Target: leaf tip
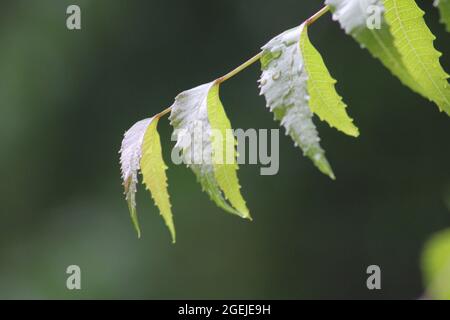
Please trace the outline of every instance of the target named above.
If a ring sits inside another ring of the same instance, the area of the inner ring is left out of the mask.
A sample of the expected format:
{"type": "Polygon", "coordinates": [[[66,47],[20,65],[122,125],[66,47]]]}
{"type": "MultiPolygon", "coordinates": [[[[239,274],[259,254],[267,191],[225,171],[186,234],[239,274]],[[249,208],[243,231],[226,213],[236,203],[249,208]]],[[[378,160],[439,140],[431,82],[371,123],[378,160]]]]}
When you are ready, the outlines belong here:
{"type": "Polygon", "coordinates": [[[132,199],[128,197],[127,201],[131,219],[135,230],[136,230],[137,236],[139,240],[141,237],[141,231],[137,214],[137,211],[132,199]]]}
{"type": "Polygon", "coordinates": [[[319,170],[333,180],[336,180],[336,177],[331,166],[325,157],[324,159],[316,160],[315,163],[319,170]]]}
{"type": "Polygon", "coordinates": [[[134,227],[137,235],[138,240],[139,239],[141,239],[141,235],[142,236],[138,220],[137,221],[137,216],[136,218],[132,218],[133,224],[134,227]]]}
{"type": "Polygon", "coordinates": [[[250,221],[253,221],[253,219],[248,209],[245,210],[245,211],[241,213],[241,217],[244,219],[246,219],[250,221]]]}
{"type": "Polygon", "coordinates": [[[173,224],[169,225],[168,226],[171,236],[172,242],[172,244],[176,244],[176,234],[175,229],[173,224]]]}
{"type": "Polygon", "coordinates": [[[137,215],[136,209],[131,207],[130,208],[130,213],[132,222],[135,230],[137,234],[138,239],[141,239],[141,231],[137,215]]]}
{"type": "Polygon", "coordinates": [[[336,177],[331,167],[327,161],[326,165],[323,165],[319,166],[319,170],[326,175],[332,180],[335,181],[336,179],[336,177]]]}
{"type": "Polygon", "coordinates": [[[350,136],[357,138],[360,136],[360,132],[358,128],[357,127],[353,125],[352,127],[347,134],[350,136]]]}

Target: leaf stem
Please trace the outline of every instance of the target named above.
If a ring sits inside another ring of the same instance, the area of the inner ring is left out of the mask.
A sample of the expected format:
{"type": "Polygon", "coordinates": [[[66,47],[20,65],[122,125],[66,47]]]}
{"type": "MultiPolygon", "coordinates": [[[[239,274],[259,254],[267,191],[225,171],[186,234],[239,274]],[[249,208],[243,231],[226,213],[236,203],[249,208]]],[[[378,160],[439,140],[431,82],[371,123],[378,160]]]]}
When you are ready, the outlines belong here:
{"type": "Polygon", "coordinates": [[[167,114],[171,112],[172,108],[173,107],[169,107],[167,108],[161,112],[156,115],[154,116],[159,119],[166,115],[167,114]]]}
{"type": "Polygon", "coordinates": [[[328,5],[324,7],[308,19],[304,22],[309,26],[311,25],[315,22],[321,17],[325,14],[330,10],[330,7],[328,5]]]}
{"type": "Polygon", "coordinates": [[[238,67],[227,74],[221,77],[216,80],[216,84],[220,84],[228,80],[242,71],[253,64],[261,59],[263,53],[261,52],[256,55],[238,67]]]}
{"type": "MultiPolygon", "coordinates": [[[[225,75],[215,80],[215,84],[220,84],[230,79],[253,64],[261,59],[263,53],[262,51],[257,54],[236,68],[225,75]]],[[[317,12],[312,16],[303,22],[309,26],[316,22],[316,21],[330,10],[330,7],[327,5],[317,12]]],[[[173,107],[169,107],[155,116],[160,118],[171,112],[172,108],[173,107]]]]}

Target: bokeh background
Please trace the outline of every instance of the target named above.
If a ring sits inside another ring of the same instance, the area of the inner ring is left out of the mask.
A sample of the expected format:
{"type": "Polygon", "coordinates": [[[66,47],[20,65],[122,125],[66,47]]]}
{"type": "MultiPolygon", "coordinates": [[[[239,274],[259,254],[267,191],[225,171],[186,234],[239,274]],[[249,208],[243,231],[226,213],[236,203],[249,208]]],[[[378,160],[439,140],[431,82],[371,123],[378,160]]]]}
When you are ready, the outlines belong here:
{"type": "MultiPolygon", "coordinates": [[[[240,181],[255,222],[250,223],[219,210],[202,191],[190,170],[170,164],[171,128],[166,120],[159,123],[165,158],[170,167],[168,174],[178,241],[175,246],[149,195],[141,187],[137,201],[144,238],[137,240],[123,196],[118,159],[122,135],[134,122],[152,115],[170,105],[177,93],[218,77],[253,55],[273,36],[300,23],[323,6],[321,1],[284,0],[268,2],[253,0],[204,1],[74,0],[2,0],[0,7],[0,207],[0,298],[36,298],[217,299],[417,299],[425,292],[419,260],[425,241],[434,233],[450,226],[449,119],[436,106],[407,89],[353,40],[344,34],[328,14],[310,29],[311,40],[321,52],[361,132],[360,139],[349,138],[317,121],[323,143],[338,179],[334,183],[317,171],[286,136],[281,138],[280,171],[277,176],[259,176],[259,166],[241,166],[240,181]],[[82,6],[82,31],[66,30],[66,7],[72,3],[82,6]],[[366,268],[373,263],[382,268],[382,291],[366,290],[366,268]],[[82,291],[66,290],[66,268],[73,263],[82,269],[82,291]]],[[[221,87],[222,100],[234,128],[278,128],[258,91],[259,66],[255,65],[221,87]]],[[[450,36],[438,22],[438,14],[429,1],[418,1],[427,12],[426,21],[437,36],[436,47],[444,53],[441,61],[446,71],[450,70],[450,36]]]]}

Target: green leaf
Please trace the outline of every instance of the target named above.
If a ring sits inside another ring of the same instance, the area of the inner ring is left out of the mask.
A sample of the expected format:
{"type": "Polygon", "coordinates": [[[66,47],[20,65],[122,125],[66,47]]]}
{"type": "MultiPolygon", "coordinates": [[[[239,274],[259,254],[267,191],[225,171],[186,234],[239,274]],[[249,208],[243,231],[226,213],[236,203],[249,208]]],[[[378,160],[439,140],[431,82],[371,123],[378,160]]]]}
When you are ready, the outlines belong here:
{"type": "Polygon", "coordinates": [[[338,94],[335,89],[336,80],[332,78],[325,64],[321,55],[311,43],[308,36],[308,29],[305,24],[300,41],[301,52],[303,56],[305,66],[305,70],[308,75],[307,86],[310,98],[309,105],[312,111],[322,120],[328,122],[331,127],[335,127],[345,133],[356,138],[359,134],[358,128],[353,124],[353,120],[349,117],[346,111],[346,105],[342,102],[342,98],[338,94]]]}
{"type": "Polygon", "coordinates": [[[449,76],[443,69],[439,61],[441,54],[434,48],[433,43],[435,38],[427,26],[423,18],[424,12],[417,5],[414,0],[384,0],[385,11],[385,18],[389,26],[394,37],[394,44],[401,55],[403,63],[416,82],[421,84],[422,89],[422,93],[429,99],[437,104],[440,110],[445,112],[450,115],[450,88],[447,80],[449,76]]]}
{"type": "Polygon", "coordinates": [[[427,289],[426,294],[428,298],[446,300],[450,300],[450,229],[448,229],[435,235],[428,241],[423,252],[422,259],[422,267],[424,275],[425,285],[427,289]]]}
{"type": "Polygon", "coordinates": [[[401,55],[394,44],[394,38],[384,16],[384,6],[382,0],[326,0],[325,3],[330,6],[333,13],[333,20],[338,21],[347,34],[351,35],[362,47],[367,49],[373,57],[379,59],[384,66],[392,72],[402,83],[410,88],[414,91],[424,96],[423,90],[419,83],[415,80],[403,63],[401,55]],[[371,16],[377,13],[381,14],[379,28],[368,27],[371,16]]]}
{"type": "Polygon", "coordinates": [[[137,216],[135,195],[136,193],[136,185],[138,181],[138,172],[140,168],[140,161],[142,154],[142,145],[145,133],[148,127],[153,120],[153,118],[140,121],[135,124],[125,133],[120,152],[121,154],[120,160],[123,183],[125,188],[125,193],[132,221],[140,239],[141,233],[137,216]]]}
{"type": "Polygon", "coordinates": [[[176,240],[175,230],[168,191],[166,171],[167,167],[163,159],[160,138],[157,128],[159,119],[155,117],[148,127],[143,140],[142,151],[142,156],[140,164],[141,170],[143,177],[143,181],[149,191],[150,191],[155,203],[158,207],[163,218],[172,236],[173,244],[176,240]]]}
{"type": "Polygon", "coordinates": [[[167,168],[163,160],[160,139],[157,129],[158,120],[157,116],[137,122],[125,134],[120,152],[122,156],[120,160],[121,164],[122,177],[125,189],[126,198],[130,212],[131,218],[139,238],[141,237],[141,232],[137,216],[135,196],[138,179],[138,171],[141,170],[146,185],[151,192],[156,204],[159,208],[162,215],[172,235],[173,242],[175,242],[175,232],[167,187],[167,178],[165,172],[167,168]]]}
{"type": "MultiPolygon", "coordinates": [[[[213,134],[209,116],[211,108],[208,102],[210,96],[210,92],[215,85],[214,81],[183,92],[177,96],[173,105],[170,117],[171,123],[174,128],[173,138],[177,141],[175,149],[181,151],[184,163],[188,165],[193,171],[202,187],[203,191],[207,192],[212,200],[221,208],[230,213],[238,215],[244,218],[249,218],[248,210],[241,203],[235,189],[237,179],[231,178],[234,183],[227,183],[224,179],[230,176],[223,177],[222,174],[228,174],[230,170],[222,168],[213,162],[213,154],[214,150],[212,140],[213,134]],[[230,199],[231,205],[226,199],[230,199]]],[[[214,125],[219,125],[224,119],[217,116],[217,105],[212,105],[214,125]]]]}
{"type": "Polygon", "coordinates": [[[441,22],[446,25],[446,29],[449,33],[450,31],[450,0],[435,0],[434,5],[438,7],[440,12],[441,22]]]}
{"type": "Polygon", "coordinates": [[[261,60],[262,68],[262,75],[260,81],[261,95],[265,96],[268,108],[274,113],[276,120],[280,121],[294,141],[313,162],[320,171],[334,179],[334,174],[325,156],[325,152],[321,147],[317,130],[313,122],[313,112],[317,114],[319,118],[347,134],[354,136],[358,136],[358,130],[353,124],[351,119],[346,112],[346,107],[337,93],[334,86],[335,80],[331,78],[321,56],[309,41],[306,24],[287,31],[276,37],[264,46],[261,60]]]}
{"type": "Polygon", "coordinates": [[[249,211],[243,198],[240,192],[240,187],[237,175],[238,166],[237,163],[237,155],[235,147],[236,141],[232,131],[231,124],[225,112],[219,96],[219,85],[217,84],[210,89],[207,100],[208,110],[208,117],[212,131],[218,133],[218,135],[212,135],[213,162],[216,179],[225,196],[236,210],[241,213],[243,217],[251,219],[249,211]]]}

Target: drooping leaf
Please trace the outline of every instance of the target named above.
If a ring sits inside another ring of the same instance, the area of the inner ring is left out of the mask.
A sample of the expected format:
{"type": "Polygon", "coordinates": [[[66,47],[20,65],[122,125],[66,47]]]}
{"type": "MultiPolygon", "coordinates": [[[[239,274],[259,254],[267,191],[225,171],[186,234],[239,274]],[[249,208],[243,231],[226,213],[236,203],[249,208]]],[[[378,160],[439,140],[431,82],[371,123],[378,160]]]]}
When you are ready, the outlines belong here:
{"type": "MultiPolygon", "coordinates": [[[[174,128],[174,138],[177,142],[175,148],[181,151],[184,162],[192,169],[203,189],[217,205],[226,211],[240,216],[245,218],[249,218],[248,210],[244,210],[244,206],[240,205],[235,194],[240,193],[239,189],[232,191],[228,188],[223,188],[226,183],[222,177],[223,169],[219,170],[219,178],[218,180],[217,168],[213,160],[212,129],[208,113],[209,113],[208,98],[215,83],[211,82],[183,92],[177,96],[173,105],[170,117],[171,123],[174,128]],[[227,199],[233,199],[233,202],[228,203],[227,199]]],[[[214,105],[212,110],[217,109],[214,105]]]]}
{"type": "Polygon", "coordinates": [[[450,228],[433,236],[427,243],[423,252],[422,259],[422,267],[424,275],[425,285],[427,289],[426,294],[427,297],[432,299],[449,300],[450,298],[450,228]]]}
{"type": "Polygon", "coordinates": [[[384,66],[392,72],[402,83],[421,95],[425,96],[420,85],[409,72],[403,63],[401,55],[394,44],[394,39],[389,26],[386,22],[384,15],[385,10],[383,0],[326,0],[325,3],[330,6],[333,13],[333,20],[338,21],[347,34],[351,35],[362,47],[367,49],[373,56],[381,61],[384,66]],[[372,18],[380,20],[371,20],[372,18]]]}
{"type": "Polygon", "coordinates": [[[162,158],[162,153],[159,135],[157,131],[158,118],[154,117],[137,122],[125,134],[120,152],[121,154],[121,165],[122,177],[125,189],[126,198],[130,212],[131,218],[139,238],[142,237],[137,215],[135,195],[139,169],[144,177],[144,182],[151,192],[156,204],[159,208],[162,215],[171,233],[173,241],[175,242],[175,233],[167,188],[166,167],[162,158]]]}
{"type": "Polygon", "coordinates": [[[238,166],[237,163],[237,156],[235,146],[236,145],[235,138],[232,132],[231,124],[225,112],[219,96],[219,85],[215,83],[210,90],[207,98],[208,112],[208,117],[212,131],[218,133],[218,135],[212,135],[213,162],[215,174],[218,183],[224,194],[233,207],[246,218],[250,218],[250,214],[245,202],[240,192],[240,187],[237,175],[238,166]]]}
{"type": "Polygon", "coordinates": [[[446,29],[449,33],[450,31],[450,0],[435,0],[434,5],[439,8],[441,20],[442,23],[446,25],[446,29]]]}
{"type": "Polygon", "coordinates": [[[276,120],[280,121],[294,141],[313,162],[320,171],[334,179],[334,174],[325,156],[325,152],[321,147],[317,130],[313,122],[313,112],[332,126],[350,135],[357,136],[358,131],[347,114],[345,106],[340,97],[336,92],[334,86],[335,81],[330,76],[320,55],[309,41],[306,24],[289,30],[274,38],[263,47],[263,55],[261,59],[262,69],[262,75],[260,81],[261,95],[265,96],[268,108],[274,113],[276,120]]]}
{"type": "Polygon", "coordinates": [[[301,53],[304,60],[305,70],[308,76],[307,85],[307,89],[310,97],[309,101],[309,105],[312,111],[322,120],[328,122],[331,127],[335,127],[348,135],[356,137],[359,135],[359,130],[353,123],[353,121],[346,112],[346,105],[342,102],[342,98],[338,94],[335,89],[336,80],[332,78],[325,64],[321,55],[311,43],[308,36],[307,25],[305,25],[301,36],[300,43],[301,53]]]}
{"type": "Polygon", "coordinates": [[[443,69],[439,61],[441,54],[433,47],[434,36],[427,26],[423,18],[424,13],[417,5],[414,0],[384,0],[385,11],[385,18],[389,26],[394,37],[394,44],[401,55],[402,59],[404,65],[415,81],[421,85],[423,94],[429,99],[437,104],[440,110],[445,112],[450,115],[450,87],[447,80],[449,76],[443,69]]]}
{"type": "Polygon", "coordinates": [[[142,156],[140,164],[141,170],[143,177],[143,182],[151,193],[152,197],[160,212],[172,236],[173,244],[176,240],[175,230],[171,208],[170,200],[167,188],[167,178],[166,173],[167,167],[163,159],[160,138],[157,128],[159,119],[155,117],[148,127],[143,140],[142,149],[142,156]]]}
{"type": "Polygon", "coordinates": [[[145,133],[150,123],[152,122],[153,118],[149,118],[138,122],[134,125],[125,133],[120,152],[121,154],[120,160],[121,164],[122,179],[125,189],[125,193],[132,221],[139,237],[141,236],[141,233],[137,216],[135,195],[136,193],[136,185],[138,181],[138,172],[140,168],[140,162],[142,155],[142,145],[145,133]]]}

